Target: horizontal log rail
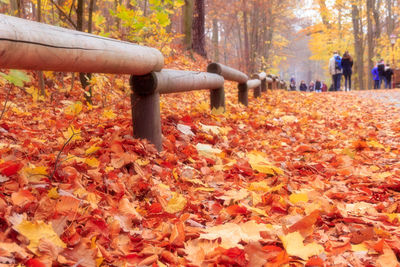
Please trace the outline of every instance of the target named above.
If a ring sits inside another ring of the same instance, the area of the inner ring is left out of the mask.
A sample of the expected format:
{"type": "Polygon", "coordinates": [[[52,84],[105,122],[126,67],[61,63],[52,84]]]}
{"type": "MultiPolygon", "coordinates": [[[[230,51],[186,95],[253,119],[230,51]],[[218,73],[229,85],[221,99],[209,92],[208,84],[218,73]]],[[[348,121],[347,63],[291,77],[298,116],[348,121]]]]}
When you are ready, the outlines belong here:
{"type": "Polygon", "coordinates": [[[162,54],[156,49],[85,33],[62,28],[5,15],[0,15],[0,68],[11,68],[18,69],[60,71],[66,72],[105,73],[140,75],[146,74],[152,71],[158,71],[162,69],[164,65],[164,59],[162,54]]]}
{"type": "Polygon", "coordinates": [[[224,65],[219,63],[210,63],[207,68],[207,72],[218,74],[222,76],[225,80],[232,81],[240,83],[246,83],[248,79],[248,76],[244,73],[240,71],[224,65]]]}
{"type": "Polygon", "coordinates": [[[132,91],[131,98],[133,131],[134,137],[147,139],[154,144],[159,151],[162,149],[162,141],[160,107],[160,94],[176,93],[204,89],[210,91],[210,108],[225,108],[224,80],[238,82],[238,98],[240,103],[248,106],[248,91],[254,88],[254,97],[260,97],[262,90],[284,88],[285,83],[276,76],[261,72],[253,75],[251,81],[245,73],[219,63],[212,63],[208,65],[207,72],[200,72],[163,69],[164,59],[161,53],[156,49],[113,39],[62,28],[0,14],[0,68],[5,68],[70,72],[131,74],[130,83],[132,91]]]}

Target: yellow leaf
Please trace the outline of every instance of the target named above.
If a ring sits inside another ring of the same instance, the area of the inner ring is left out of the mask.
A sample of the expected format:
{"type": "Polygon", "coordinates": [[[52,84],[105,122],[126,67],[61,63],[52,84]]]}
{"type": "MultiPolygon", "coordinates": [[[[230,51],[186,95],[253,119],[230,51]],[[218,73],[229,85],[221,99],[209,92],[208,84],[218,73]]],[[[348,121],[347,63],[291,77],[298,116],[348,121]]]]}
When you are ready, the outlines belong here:
{"type": "Polygon", "coordinates": [[[219,109],[214,108],[211,110],[211,114],[214,115],[221,115],[225,112],[225,108],[221,106],[222,107],[217,108],[219,109]]]}
{"type": "Polygon", "coordinates": [[[37,255],[38,251],[38,247],[40,239],[45,239],[49,241],[55,245],[62,248],[66,248],[66,245],[59,237],[54,231],[51,224],[47,224],[42,221],[30,222],[31,221],[22,220],[22,222],[14,226],[15,230],[26,237],[30,242],[28,248],[37,255]]]}
{"type": "Polygon", "coordinates": [[[165,211],[172,214],[175,213],[182,211],[185,207],[187,203],[187,201],[185,197],[178,193],[174,192],[172,193],[172,197],[168,202],[166,207],[164,207],[164,209],[165,211]]]}
{"type": "Polygon", "coordinates": [[[96,258],[95,263],[96,261],[96,267],[100,267],[104,260],[104,258],[102,257],[98,257],[100,258],[96,258]]]}
{"type": "Polygon", "coordinates": [[[279,185],[273,187],[269,187],[267,182],[265,181],[261,181],[259,182],[254,182],[249,185],[248,189],[252,191],[270,192],[279,191],[283,186],[283,184],[279,184],[279,185]]]}
{"type": "Polygon", "coordinates": [[[93,145],[85,151],[86,156],[94,153],[100,149],[101,148],[95,145],[93,145]]]}
{"type": "Polygon", "coordinates": [[[214,188],[200,187],[198,188],[196,188],[195,191],[199,191],[212,192],[216,190],[214,188]]]}
{"type": "Polygon", "coordinates": [[[54,188],[51,188],[48,192],[47,196],[50,198],[55,199],[59,198],[59,195],[56,187],[52,187],[54,188]]]}
{"type": "Polygon", "coordinates": [[[141,166],[145,166],[149,164],[151,162],[147,159],[137,159],[135,162],[141,166]]]}
{"type": "Polygon", "coordinates": [[[91,249],[93,249],[97,248],[96,241],[96,236],[93,236],[91,239],[91,249]]]}
{"type": "Polygon", "coordinates": [[[385,148],[384,145],[380,144],[379,142],[375,140],[370,140],[372,141],[367,141],[367,145],[372,148],[380,148],[384,149],[385,148]]]}
{"type": "Polygon", "coordinates": [[[387,215],[390,222],[393,222],[396,218],[399,222],[400,220],[400,213],[386,213],[386,215],[387,215]]]}
{"type": "Polygon", "coordinates": [[[368,251],[368,250],[367,246],[363,243],[359,243],[361,244],[355,244],[357,245],[351,244],[351,250],[354,252],[368,251]]]}
{"type": "Polygon", "coordinates": [[[85,162],[88,166],[96,168],[97,167],[100,165],[100,161],[95,158],[88,158],[84,160],[86,161],[85,162]]]}
{"type": "Polygon", "coordinates": [[[82,110],[82,102],[78,101],[74,103],[69,106],[65,109],[64,113],[68,115],[77,116],[82,110]]]}
{"type": "Polygon", "coordinates": [[[67,131],[63,133],[64,136],[67,140],[71,139],[71,142],[77,140],[82,140],[81,133],[82,132],[78,129],[76,129],[72,126],[70,126],[67,131]]]}
{"type": "Polygon", "coordinates": [[[296,256],[301,258],[304,260],[308,260],[311,256],[318,255],[324,252],[324,247],[314,242],[306,245],[303,244],[304,239],[301,234],[297,231],[296,232],[290,233],[289,234],[284,236],[279,236],[282,241],[283,245],[285,248],[287,253],[291,256],[296,256]]]}
{"type": "Polygon", "coordinates": [[[36,167],[33,165],[29,166],[31,167],[27,167],[23,168],[22,172],[22,176],[23,176],[32,182],[38,182],[44,177],[48,175],[47,168],[45,167],[36,167]]]}
{"type": "Polygon", "coordinates": [[[294,193],[289,196],[290,203],[291,201],[294,205],[295,204],[299,202],[308,202],[308,195],[304,193],[294,193]]]}
{"type": "Polygon", "coordinates": [[[271,165],[271,164],[266,158],[266,157],[265,153],[260,152],[256,151],[253,151],[249,153],[248,152],[247,156],[249,163],[253,169],[261,173],[273,175],[276,175],[283,174],[283,170],[275,166],[271,165]]]}
{"type": "Polygon", "coordinates": [[[265,217],[268,217],[268,215],[265,210],[263,210],[259,208],[252,207],[248,205],[244,204],[241,204],[245,207],[247,208],[245,209],[251,210],[253,212],[258,213],[256,214],[261,215],[265,217]]]}
{"type": "Polygon", "coordinates": [[[105,109],[103,112],[103,116],[106,118],[110,119],[114,119],[116,116],[116,114],[110,109],[105,109]]]}

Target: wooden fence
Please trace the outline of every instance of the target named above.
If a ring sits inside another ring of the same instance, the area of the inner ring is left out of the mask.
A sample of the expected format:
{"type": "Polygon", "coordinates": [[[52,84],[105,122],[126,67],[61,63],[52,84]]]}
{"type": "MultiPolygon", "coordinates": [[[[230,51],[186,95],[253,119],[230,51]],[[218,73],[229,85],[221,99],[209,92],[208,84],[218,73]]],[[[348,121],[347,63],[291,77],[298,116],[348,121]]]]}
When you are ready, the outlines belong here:
{"type": "Polygon", "coordinates": [[[194,90],[210,90],[210,107],[217,109],[221,107],[225,108],[224,80],[238,82],[238,101],[244,105],[248,105],[248,91],[254,89],[254,97],[260,97],[263,91],[278,89],[285,89],[287,84],[278,77],[273,75],[268,75],[264,72],[252,75],[252,79],[242,72],[219,63],[212,63],[208,65],[207,72],[200,72],[164,69],[164,59],[161,53],[156,49],[117,40],[80,32],[4,15],[0,15],[0,68],[5,68],[70,72],[131,74],[130,83],[133,92],[131,96],[133,129],[134,137],[147,139],[155,145],[160,152],[162,148],[162,140],[159,99],[161,94],[184,92],[194,90]]]}

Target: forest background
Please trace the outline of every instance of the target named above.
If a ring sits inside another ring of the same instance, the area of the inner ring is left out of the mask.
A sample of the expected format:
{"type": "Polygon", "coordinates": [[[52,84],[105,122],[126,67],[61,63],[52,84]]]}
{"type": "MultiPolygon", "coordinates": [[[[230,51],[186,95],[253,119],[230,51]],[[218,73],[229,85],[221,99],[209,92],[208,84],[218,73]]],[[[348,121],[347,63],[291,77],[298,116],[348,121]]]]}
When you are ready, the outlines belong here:
{"type": "Polygon", "coordinates": [[[261,70],[278,75],[287,80],[292,76],[308,82],[317,78],[331,82],[327,70],[328,60],[336,49],[342,54],[348,50],[354,58],[355,87],[361,89],[372,88],[371,70],[378,59],[382,58],[387,62],[397,64],[396,59],[400,54],[398,43],[391,45],[390,36],[397,36],[399,30],[398,19],[400,12],[399,1],[395,0],[294,0],[290,1],[270,0],[230,0],[224,1],[209,0],[0,0],[0,13],[11,15],[46,23],[142,44],[160,49],[166,58],[167,63],[184,49],[191,50],[207,58],[239,69],[250,74],[261,70]]]}

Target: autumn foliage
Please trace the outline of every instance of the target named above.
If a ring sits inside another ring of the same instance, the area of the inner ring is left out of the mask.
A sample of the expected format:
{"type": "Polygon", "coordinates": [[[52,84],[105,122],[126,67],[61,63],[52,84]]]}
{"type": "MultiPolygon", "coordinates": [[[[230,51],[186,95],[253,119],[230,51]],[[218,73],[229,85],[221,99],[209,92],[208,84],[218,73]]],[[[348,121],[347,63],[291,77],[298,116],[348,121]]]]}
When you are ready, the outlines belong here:
{"type": "MultiPolygon", "coordinates": [[[[103,91],[96,91],[93,106],[83,104],[81,90],[62,92],[48,86],[48,97],[41,101],[34,101],[30,95],[13,86],[7,110],[0,123],[0,263],[25,266],[282,266],[398,266],[400,242],[399,224],[400,216],[399,123],[397,107],[374,101],[374,96],[356,92],[318,94],[280,91],[266,92],[258,99],[251,98],[248,109],[237,103],[237,90],[234,84],[226,83],[227,104],[226,112],[209,110],[208,92],[195,92],[161,96],[163,150],[160,154],[147,141],[133,139],[129,94],[116,85],[119,79],[126,84],[125,78],[111,77],[101,84],[108,98],[103,102],[103,91]]],[[[178,57],[170,67],[176,68],[205,69],[205,62],[199,59],[194,63],[178,57]]],[[[1,90],[1,103],[5,101],[7,91],[1,90]]]]}

